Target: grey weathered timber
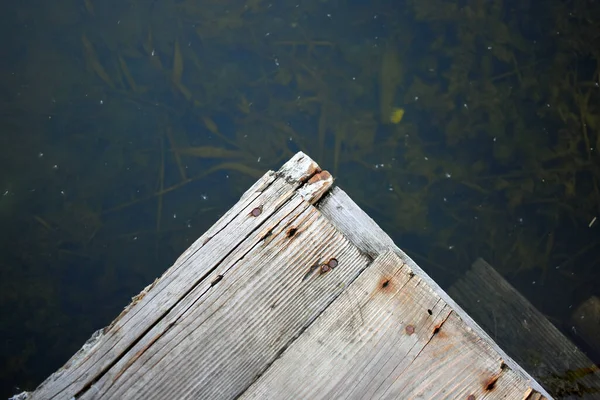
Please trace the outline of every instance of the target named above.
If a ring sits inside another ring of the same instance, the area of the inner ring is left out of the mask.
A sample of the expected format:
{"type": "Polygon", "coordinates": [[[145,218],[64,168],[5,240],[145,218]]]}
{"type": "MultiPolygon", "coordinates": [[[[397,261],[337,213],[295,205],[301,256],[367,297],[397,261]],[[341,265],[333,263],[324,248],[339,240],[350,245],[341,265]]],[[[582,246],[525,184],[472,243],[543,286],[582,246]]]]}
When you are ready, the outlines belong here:
{"type": "Polygon", "coordinates": [[[241,399],[322,398],[387,398],[406,399],[416,397],[434,399],[444,398],[466,399],[471,395],[476,397],[521,399],[532,392],[528,383],[503,363],[502,357],[492,351],[491,347],[464,324],[460,317],[395,254],[389,250],[377,258],[319,317],[243,395],[241,399]]]}
{"type": "Polygon", "coordinates": [[[561,397],[586,398],[600,398],[600,369],[549,321],[524,297],[486,262],[479,258],[467,273],[447,291],[479,324],[492,338],[501,347],[551,393],[560,393],[561,397]]]}
{"type": "Polygon", "coordinates": [[[161,399],[302,398],[487,398],[539,399],[549,396],[522,368],[509,358],[455,302],[389,239],[386,234],[339,188],[332,188],[333,178],[303,153],[298,153],[277,172],[265,173],[219,221],[199,238],[160,278],[143,290],[110,326],[98,332],[62,368],[41,384],[29,397],[35,399],[161,399]]]}

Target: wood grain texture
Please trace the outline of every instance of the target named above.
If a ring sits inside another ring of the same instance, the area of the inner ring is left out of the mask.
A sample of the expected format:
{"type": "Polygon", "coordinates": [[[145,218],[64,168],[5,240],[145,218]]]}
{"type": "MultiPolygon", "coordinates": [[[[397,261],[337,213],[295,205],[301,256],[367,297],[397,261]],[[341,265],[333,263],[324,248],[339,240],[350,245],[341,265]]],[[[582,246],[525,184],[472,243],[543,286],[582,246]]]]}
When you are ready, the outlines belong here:
{"type": "Polygon", "coordinates": [[[547,394],[491,341],[487,335],[340,189],[331,190],[333,178],[300,152],[276,172],[268,172],[245,193],[237,203],[175,262],[162,276],[143,290],[110,326],[96,333],[72,359],[29,396],[35,399],[229,399],[238,397],[257,398],[372,398],[468,398],[543,398],[547,394]]]}
{"type": "Polygon", "coordinates": [[[245,399],[317,398],[321,399],[350,398],[354,399],[393,398],[466,399],[469,395],[489,399],[523,399],[530,389],[526,382],[503,363],[502,359],[461,320],[400,258],[390,251],[381,255],[344,292],[273,364],[240,398],[245,399]]]}
{"type": "Polygon", "coordinates": [[[381,228],[339,187],[334,187],[323,198],[318,205],[319,210],[327,217],[330,222],[356,246],[363,252],[374,258],[391,248],[411,269],[417,275],[431,288],[436,292],[445,303],[449,305],[458,316],[463,320],[465,324],[490,345],[493,350],[499,354],[508,366],[530,384],[533,389],[547,398],[551,398],[550,394],[528,373],[516,362],[504,352],[476,322],[432,279],[407,255],[403,252],[381,228]]]}
{"type": "Polygon", "coordinates": [[[40,385],[29,397],[35,399],[66,399],[83,394],[108,371],[116,364],[132,357],[131,352],[133,345],[137,349],[150,346],[160,332],[168,331],[177,319],[173,313],[182,313],[187,305],[183,298],[196,287],[210,287],[209,277],[222,263],[230,252],[243,242],[248,250],[261,240],[266,233],[263,224],[295,195],[295,205],[302,200],[295,191],[320,170],[317,164],[303,153],[298,153],[277,172],[268,172],[252,186],[230,210],[189,248],[179,258],[160,278],[134,298],[132,302],[110,326],[94,334],[92,339],[60,369],[40,385]],[[261,213],[254,218],[251,211],[260,207],[261,213]],[[251,236],[255,242],[246,240],[251,236]]]}
{"type": "Polygon", "coordinates": [[[214,282],[217,275],[222,277],[211,286],[200,285],[190,292],[178,307],[164,317],[168,321],[173,321],[167,329],[154,329],[147,334],[150,345],[139,343],[113,368],[100,379],[81,399],[89,399],[102,397],[124,399],[142,399],[187,398],[194,399],[235,398],[247,388],[273,361],[366,267],[370,261],[333,228],[317,211],[302,199],[293,198],[267,222],[273,222],[256,233],[264,240],[257,242],[252,235],[229,255],[205,282],[214,282]],[[303,279],[310,266],[334,257],[340,262],[334,270],[303,279]],[[290,237],[290,228],[295,233],[290,237]],[[271,231],[268,236],[261,233],[271,231]]]}
{"type": "Polygon", "coordinates": [[[600,371],[588,357],[583,353],[551,323],[524,297],[486,262],[479,258],[469,271],[447,291],[450,295],[470,313],[496,342],[524,368],[551,392],[585,398],[596,398],[600,392],[600,371]],[[568,374],[575,374],[578,379],[568,378],[568,374]]]}

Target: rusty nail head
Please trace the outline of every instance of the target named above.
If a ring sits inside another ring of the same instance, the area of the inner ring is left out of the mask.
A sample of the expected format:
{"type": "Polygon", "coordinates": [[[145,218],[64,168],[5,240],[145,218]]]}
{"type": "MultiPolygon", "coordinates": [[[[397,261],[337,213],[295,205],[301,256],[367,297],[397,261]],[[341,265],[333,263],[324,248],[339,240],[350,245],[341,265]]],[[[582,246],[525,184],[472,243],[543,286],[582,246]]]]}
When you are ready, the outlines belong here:
{"type": "Polygon", "coordinates": [[[320,269],[322,274],[327,272],[331,269],[329,265],[330,264],[322,264],[320,269]]]}
{"type": "Polygon", "coordinates": [[[327,264],[330,268],[335,268],[338,264],[338,260],[334,258],[333,258],[329,260],[327,264]]]}
{"type": "Polygon", "coordinates": [[[255,208],[251,211],[251,215],[255,217],[259,216],[260,215],[262,211],[262,206],[261,208],[260,206],[255,208]]]}
{"type": "Polygon", "coordinates": [[[467,399],[468,400],[474,400],[476,399],[474,395],[472,394],[468,396],[467,399]]]}
{"type": "Polygon", "coordinates": [[[412,335],[415,331],[415,326],[413,325],[407,325],[405,329],[405,330],[408,335],[412,335]]]}

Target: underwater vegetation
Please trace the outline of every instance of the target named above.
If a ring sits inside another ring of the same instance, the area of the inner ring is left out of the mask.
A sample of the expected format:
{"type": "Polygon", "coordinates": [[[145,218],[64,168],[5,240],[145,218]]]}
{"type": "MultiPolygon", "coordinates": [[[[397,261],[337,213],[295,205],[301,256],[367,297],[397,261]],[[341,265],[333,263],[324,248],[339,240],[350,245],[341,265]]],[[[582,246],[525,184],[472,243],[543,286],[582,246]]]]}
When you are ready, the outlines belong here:
{"type": "Polygon", "coordinates": [[[600,212],[600,87],[600,5],[588,0],[565,1],[551,0],[542,8],[532,2],[486,1],[376,1],[310,0],[296,3],[237,0],[126,1],[64,0],[49,4],[34,1],[12,4],[4,29],[20,33],[7,46],[8,61],[1,62],[3,99],[0,169],[0,219],[3,227],[0,289],[5,343],[1,351],[3,382],[19,382],[31,389],[66,360],[94,330],[109,323],[133,294],[161,273],[265,171],[276,168],[301,149],[334,175],[342,187],[432,276],[447,286],[480,256],[493,265],[559,326],[568,320],[571,306],[599,291],[600,228],[595,219],[600,212]]]}

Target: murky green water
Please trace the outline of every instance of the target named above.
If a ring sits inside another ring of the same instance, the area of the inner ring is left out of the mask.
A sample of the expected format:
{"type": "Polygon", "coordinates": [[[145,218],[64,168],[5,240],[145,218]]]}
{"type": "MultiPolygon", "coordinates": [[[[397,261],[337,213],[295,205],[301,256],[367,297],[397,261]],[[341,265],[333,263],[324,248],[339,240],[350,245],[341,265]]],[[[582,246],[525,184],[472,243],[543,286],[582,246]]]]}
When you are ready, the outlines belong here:
{"type": "Polygon", "coordinates": [[[599,186],[600,108],[598,27],[600,6],[590,1],[565,2],[467,1],[308,0],[278,3],[259,0],[107,1],[87,0],[27,1],[5,3],[1,14],[4,51],[0,64],[1,117],[0,154],[0,306],[0,374],[2,396],[33,388],[68,359],[94,331],[108,324],[135,294],[169,267],[180,253],[218,219],[261,174],[282,164],[300,149],[334,174],[337,182],[434,278],[447,288],[480,256],[491,264],[559,328],[579,342],[570,317],[578,305],[600,291],[599,186]]]}

